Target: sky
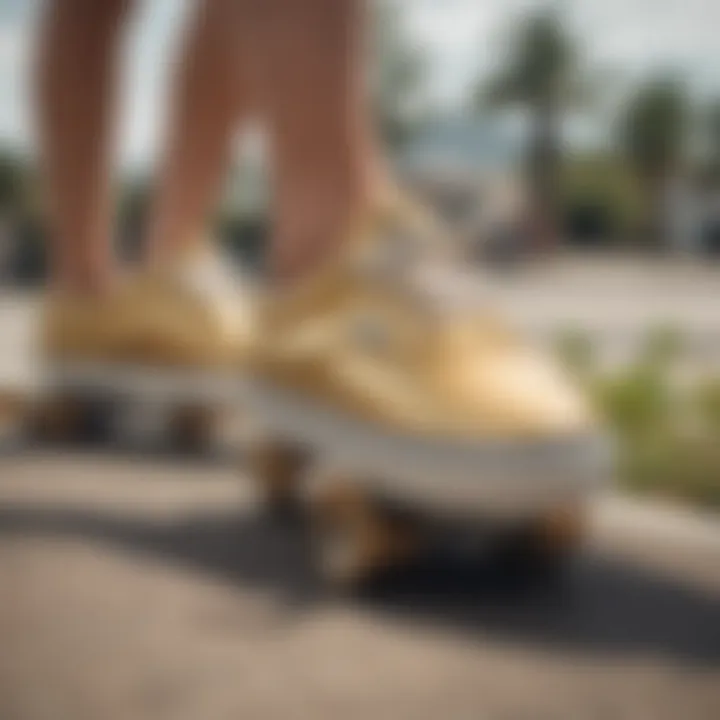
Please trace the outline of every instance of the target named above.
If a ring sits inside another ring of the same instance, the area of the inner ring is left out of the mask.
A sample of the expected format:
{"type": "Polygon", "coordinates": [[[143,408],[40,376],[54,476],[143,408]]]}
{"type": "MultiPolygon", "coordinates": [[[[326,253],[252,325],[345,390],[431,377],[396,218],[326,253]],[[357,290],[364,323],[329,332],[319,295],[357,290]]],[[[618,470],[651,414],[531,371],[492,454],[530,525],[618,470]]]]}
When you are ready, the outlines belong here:
{"type": "MultiPolygon", "coordinates": [[[[720,0],[554,0],[564,9],[569,25],[578,36],[589,66],[594,68],[618,90],[645,76],[666,71],[676,72],[688,80],[696,96],[720,97],[720,0]]],[[[403,6],[408,35],[425,49],[429,63],[429,92],[437,104],[450,107],[457,105],[476,81],[493,70],[502,60],[508,28],[514,19],[546,0],[391,0],[403,6]]],[[[183,18],[193,0],[140,0],[129,31],[125,54],[120,151],[124,166],[135,167],[152,163],[162,131],[169,72],[183,18]]],[[[33,136],[29,81],[34,40],[43,0],[0,0],[0,144],[10,144],[31,149],[33,136]]]]}

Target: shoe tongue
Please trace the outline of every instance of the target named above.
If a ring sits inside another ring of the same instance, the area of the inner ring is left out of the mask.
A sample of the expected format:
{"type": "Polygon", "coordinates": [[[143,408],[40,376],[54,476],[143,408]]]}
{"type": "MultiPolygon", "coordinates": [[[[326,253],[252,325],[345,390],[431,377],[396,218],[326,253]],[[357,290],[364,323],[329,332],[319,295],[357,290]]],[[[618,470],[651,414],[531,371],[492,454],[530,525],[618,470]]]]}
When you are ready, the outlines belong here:
{"type": "Polygon", "coordinates": [[[368,213],[355,224],[348,247],[348,260],[351,267],[386,277],[401,277],[421,265],[432,264],[448,256],[454,248],[447,232],[433,216],[416,203],[398,194],[368,213]]]}
{"type": "MultiPolygon", "coordinates": [[[[421,206],[404,197],[399,196],[364,218],[364,223],[359,224],[354,242],[349,244],[350,268],[356,273],[395,291],[413,296],[424,310],[437,316],[443,316],[454,326],[483,327],[476,321],[481,318],[489,319],[488,309],[496,305],[496,292],[493,281],[478,269],[470,270],[460,261],[457,241],[435,217],[421,206]]],[[[493,319],[488,323],[494,327],[499,324],[493,319]]]]}
{"type": "Polygon", "coordinates": [[[358,287],[368,288],[368,284],[403,291],[406,282],[419,274],[421,268],[448,264],[443,262],[455,249],[452,240],[434,217],[420,206],[397,192],[357,216],[350,224],[344,242],[333,257],[327,259],[307,277],[278,292],[265,305],[265,315],[273,325],[312,313],[315,308],[333,306],[343,298],[353,296],[358,287]]]}

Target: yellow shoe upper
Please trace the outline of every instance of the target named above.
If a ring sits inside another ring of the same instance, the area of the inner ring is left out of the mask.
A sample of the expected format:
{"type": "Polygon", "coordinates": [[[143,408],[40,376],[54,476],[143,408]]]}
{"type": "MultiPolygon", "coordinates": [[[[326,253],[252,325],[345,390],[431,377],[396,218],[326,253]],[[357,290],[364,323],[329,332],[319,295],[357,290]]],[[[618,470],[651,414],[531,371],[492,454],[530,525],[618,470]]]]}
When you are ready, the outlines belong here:
{"type": "Polygon", "coordinates": [[[199,258],[192,263],[168,271],[140,274],[101,296],[92,299],[63,295],[50,296],[46,301],[42,333],[43,354],[53,359],[118,362],[147,365],[214,369],[232,367],[244,356],[253,334],[253,307],[249,292],[231,286],[227,279],[219,280],[208,258],[199,258]]]}
{"type": "Polygon", "coordinates": [[[576,434],[589,428],[593,422],[582,397],[549,359],[525,345],[489,312],[474,310],[457,301],[457,286],[446,287],[445,297],[432,283],[442,263],[420,261],[437,242],[436,227],[429,230],[420,217],[393,213],[366,224],[346,246],[345,253],[291,289],[267,298],[260,314],[260,337],[251,356],[251,368],[257,377],[278,386],[304,393],[307,397],[382,425],[390,430],[463,439],[541,437],[576,434]]]}

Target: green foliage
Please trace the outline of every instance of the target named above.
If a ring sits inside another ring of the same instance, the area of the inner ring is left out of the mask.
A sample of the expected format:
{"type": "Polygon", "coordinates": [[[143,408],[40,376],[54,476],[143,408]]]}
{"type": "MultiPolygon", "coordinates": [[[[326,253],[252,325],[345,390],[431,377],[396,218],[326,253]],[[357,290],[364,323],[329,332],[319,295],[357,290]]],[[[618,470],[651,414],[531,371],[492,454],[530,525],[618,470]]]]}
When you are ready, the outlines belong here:
{"type": "Polygon", "coordinates": [[[597,379],[592,383],[592,394],[598,408],[611,427],[624,439],[630,441],[642,439],[660,431],[667,426],[673,407],[673,396],[665,374],[656,367],[641,364],[624,371],[597,379]]]}
{"type": "Polygon", "coordinates": [[[660,325],[648,331],[636,361],[618,372],[594,378],[591,382],[593,395],[602,414],[623,437],[633,439],[643,438],[661,433],[674,422],[681,420],[683,401],[674,387],[671,378],[672,365],[680,356],[683,346],[682,334],[672,325],[660,325]]]}
{"type": "Polygon", "coordinates": [[[557,239],[559,202],[558,192],[559,172],[562,158],[561,139],[562,114],[567,107],[578,104],[587,89],[586,77],[579,58],[578,45],[565,26],[563,15],[552,8],[544,8],[530,14],[524,23],[518,26],[508,45],[510,51],[506,62],[497,75],[481,85],[475,93],[478,107],[516,105],[527,111],[531,119],[532,127],[525,164],[527,181],[531,199],[532,223],[538,241],[552,243],[557,239]]]}
{"type": "Polygon", "coordinates": [[[641,177],[656,179],[663,177],[676,168],[682,156],[688,121],[688,99],[684,88],[680,83],[670,80],[655,80],[639,88],[629,101],[619,124],[619,140],[629,162],[641,177]]]}
{"type": "Polygon", "coordinates": [[[680,498],[699,504],[720,507],[720,382],[716,381],[688,393],[674,392],[664,372],[656,367],[640,366],[595,383],[595,397],[599,408],[618,440],[618,473],[621,484],[633,490],[680,498]]]}
{"type": "Polygon", "coordinates": [[[668,324],[661,324],[651,329],[647,334],[641,351],[640,360],[643,365],[656,368],[667,368],[682,355],[685,343],[682,332],[676,326],[668,324]]]}
{"type": "Polygon", "coordinates": [[[517,30],[510,42],[511,51],[507,64],[489,84],[480,89],[477,99],[482,103],[488,102],[495,105],[516,104],[547,108],[557,108],[572,100],[579,88],[577,48],[573,39],[567,32],[559,15],[553,10],[545,9],[529,16],[517,30]]]}
{"type": "MultiPolygon", "coordinates": [[[[617,469],[619,483],[631,490],[678,498],[702,505],[720,508],[720,377],[702,378],[692,386],[678,385],[674,380],[673,370],[682,348],[682,337],[672,326],[659,326],[649,332],[636,362],[611,372],[582,372],[579,376],[586,384],[592,400],[617,442],[617,469]]],[[[571,356],[579,355],[583,369],[589,341],[584,334],[577,330],[565,337],[565,350],[571,349],[571,356]]]]}
{"type": "Polygon", "coordinates": [[[698,437],[682,434],[676,430],[653,436],[640,443],[626,444],[620,458],[619,473],[621,482],[630,489],[686,500],[705,506],[720,508],[720,443],[718,438],[698,437]]]}
{"type": "Polygon", "coordinates": [[[610,154],[569,157],[564,164],[560,182],[560,200],[564,216],[570,219],[577,210],[589,207],[594,208],[604,218],[605,224],[616,237],[625,237],[637,225],[642,209],[641,195],[635,175],[631,173],[627,164],[610,154]]]}
{"type": "Polygon", "coordinates": [[[694,390],[694,400],[697,412],[702,421],[712,432],[717,434],[719,444],[720,442],[720,377],[716,377],[702,380],[694,390]]]}
{"type": "Polygon", "coordinates": [[[556,352],[563,366],[573,375],[582,379],[587,377],[595,368],[595,360],[596,350],[590,334],[578,328],[569,327],[560,331],[555,339],[555,346],[556,352]]]}

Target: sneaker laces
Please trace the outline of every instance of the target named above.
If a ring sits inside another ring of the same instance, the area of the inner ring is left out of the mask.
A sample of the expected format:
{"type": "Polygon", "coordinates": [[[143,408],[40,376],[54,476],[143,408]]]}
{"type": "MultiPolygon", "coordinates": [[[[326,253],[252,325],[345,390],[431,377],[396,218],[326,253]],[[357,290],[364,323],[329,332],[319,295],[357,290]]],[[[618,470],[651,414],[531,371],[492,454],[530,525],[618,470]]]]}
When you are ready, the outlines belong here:
{"type": "Polygon", "coordinates": [[[441,316],[471,313],[483,310],[491,305],[491,291],[492,281],[483,273],[463,267],[452,233],[434,218],[420,217],[421,222],[405,222],[405,217],[401,214],[390,219],[389,227],[381,228],[375,242],[369,244],[359,256],[359,268],[374,281],[404,296],[425,311],[441,316]]]}

